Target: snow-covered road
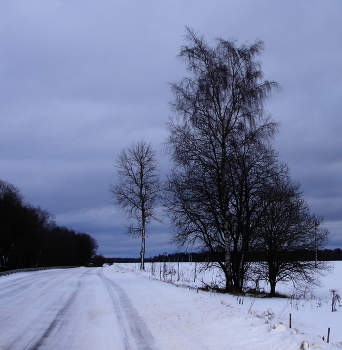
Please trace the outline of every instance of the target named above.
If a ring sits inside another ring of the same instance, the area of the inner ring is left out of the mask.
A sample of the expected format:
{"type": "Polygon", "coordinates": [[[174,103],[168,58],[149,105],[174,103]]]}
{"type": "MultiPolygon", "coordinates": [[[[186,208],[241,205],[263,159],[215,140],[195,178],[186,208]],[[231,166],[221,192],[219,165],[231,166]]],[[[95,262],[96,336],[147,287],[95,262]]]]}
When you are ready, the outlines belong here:
{"type": "MultiPolygon", "coordinates": [[[[336,348],[331,344],[324,343],[315,335],[307,335],[281,324],[276,318],[258,317],[240,307],[232,296],[203,292],[179,287],[144,276],[137,272],[128,270],[118,265],[104,268],[80,268],[21,273],[0,278],[0,349],[59,349],[105,350],[112,349],[140,349],[170,350],[235,349],[291,350],[299,348],[304,339],[322,349],[336,348]]],[[[251,309],[252,304],[243,307],[251,309]]]]}
{"type": "Polygon", "coordinates": [[[42,271],[33,273],[23,273],[7,277],[4,283],[0,283],[0,349],[151,349],[155,348],[153,338],[145,324],[137,313],[123,289],[103,273],[104,269],[94,269],[79,268],[75,269],[42,271]]]}

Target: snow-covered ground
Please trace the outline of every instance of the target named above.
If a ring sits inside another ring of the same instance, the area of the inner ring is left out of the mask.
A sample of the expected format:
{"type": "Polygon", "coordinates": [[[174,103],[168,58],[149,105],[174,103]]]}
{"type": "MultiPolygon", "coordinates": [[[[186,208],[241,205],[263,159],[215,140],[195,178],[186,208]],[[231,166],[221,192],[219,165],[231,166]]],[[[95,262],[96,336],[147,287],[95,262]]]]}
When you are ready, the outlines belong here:
{"type": "MultiPolygon", "coordinates": [[[[334,271],[322,280],[322,286],[304,294],[306,299],[265,298],[241,297],[202,291],[191,287],[200,285],[202,279],[213,283],[219,278],[215,271],[200,273],[199,264],[178,264],[168,264],[166,276],[163,264],[147,264],[147,272],[140,272],[136,264],[123,264],[100,268],[82,268],[21,273],[0,277],[0,349],[156,349],[249,349],[285,349],[299,349],[303,341],[307,341],[312,349],[331,349],[342,348],[342,308],[331,313],[331,289],[342,289],[342,262],[336,262],[334,271]],[[288,328],[290,313],[292,317],[292,328],[288,328]],[[325,342],[330,327],[330,343],[325,342]],[[157,279],[165,277],[169,284],[157,279]]],[[[284,290],[291,292],[290,286],[279,286],[284,290]]]]}

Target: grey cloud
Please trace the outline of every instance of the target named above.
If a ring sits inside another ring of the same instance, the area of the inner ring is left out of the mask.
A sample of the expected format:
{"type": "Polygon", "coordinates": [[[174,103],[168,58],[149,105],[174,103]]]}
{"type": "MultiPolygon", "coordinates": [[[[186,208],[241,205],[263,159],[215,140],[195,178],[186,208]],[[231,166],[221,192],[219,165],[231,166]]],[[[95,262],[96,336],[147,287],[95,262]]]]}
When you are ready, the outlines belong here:
{"type": "MultiPolygon", "coordinates": [[[[161,145],[167,134],[165,125],[171,113],[167,104],[172,97],[167,82],[177,81],[186,74],[185,68],[176,57],[183,42],[184,24],[199,31],[212,43],[215,37],[236,38],[239,44],[253,42],[258,38],[265,42],[266,49],[261,58],[266,78],[280,83],[283,92],[274,94],[267,104],[268,110],[281,125],[275,144],[284,161],[289,164],[294,179],[300,182],[312,211],[319,215],[324,215],[332,236],[331,246],[341,246],[341,214],[342,120],[341,115],[342,25],[339,16],[342,10],[342,2],[303,1],[290,0],[285,2],[237,0],[228,3],[220,0],[208,1],[201,0],[160,2],[122,1],[90,1],[39,0],[31,2],[14,0],[0,3],[0,34],[3,39],[0,48],[0,178],[9,181],[21,189],[27,200],[48,209],[56,215],[58,223],[92,234],[100,243],[100,251],[113,255],[135,255],[135,241],[124,235],[120,216],[110,204],[109,184],[116,182],[115,158],[122,148],[134,141],[142,139],[152,143],[160,155],[164,176],[169,167],[168,158],[162,155],[161,145]]],[[[149,245],[153,252],[176,249],[167,245],[169,228],[154,224],[149,245]]]]}

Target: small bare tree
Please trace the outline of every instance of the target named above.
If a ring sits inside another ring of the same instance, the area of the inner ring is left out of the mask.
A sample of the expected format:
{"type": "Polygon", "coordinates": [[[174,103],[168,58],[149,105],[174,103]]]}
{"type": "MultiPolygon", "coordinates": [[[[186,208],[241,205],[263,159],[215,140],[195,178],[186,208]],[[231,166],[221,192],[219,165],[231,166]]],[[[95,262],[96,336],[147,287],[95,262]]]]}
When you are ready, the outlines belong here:
{"type": "Polygon", "coordinates": [[[114,204],[127,213],[129,219],[133,219],[134,223],[128,224],[128,233],[141,238],[141,250],[140,254],[141,260],[140,269],[145,270],[144,264],[146,232],[147,224],[155,217],[154,213],[159,195],[160,187],[160,181],[157,173],[158,169],[158,163],[156,159],[156,154],[151,145],[144,141],[140,141],[131,145],[122,151],[118,157],[116,165],[119,179],[117,184],[110,187],[110,191],[114,200],[114,204]]]}
{"type": "Polygon", "coordinates": [[[310,213],[307,203],[303,197],[299,185],[291,180],[288,171],[283,173],[281,177],[267,188],[265,188],[265,198],[260,200],[264,203],[264,210],[259,227],[259,251],[264,253],[265,262],[259,264],[264,266],[260,270],[270,285],[270,296],[276,296],[276,284],[281,281],[291,281],[298,286],[301,283],[317,284],[318,280],[317,278],[329,270],[330,265],[323,261],[317,261],[317,249],[324,247],[327,242],[329,232],[326,228],[322,227],[323,218],[310,213]]]}

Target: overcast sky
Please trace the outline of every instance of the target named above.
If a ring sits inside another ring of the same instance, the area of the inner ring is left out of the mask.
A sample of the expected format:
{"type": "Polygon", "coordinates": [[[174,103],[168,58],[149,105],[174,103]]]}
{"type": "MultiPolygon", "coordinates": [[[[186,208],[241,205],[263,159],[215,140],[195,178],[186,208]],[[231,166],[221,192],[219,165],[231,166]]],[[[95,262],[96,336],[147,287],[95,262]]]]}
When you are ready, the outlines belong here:
{"type": "MultiPolygon", "coordinates": [[[[266,79],[278,81],[283,91],[274,94],[267,104],[267,109],[281,126],[274,145],[290,168],[293,179],[300,182],[312,212],[325,217],[325,225],[330,231],[330,248],[342,247],[342,0],[317,1],[237,0],[46,0],[0,0],[0,178],[18,187],[29,203],[47,209],[56,216],[56,223],[92,235],[99,243],[98,253],[108,256],[139,256],[140,241],[124,235],[124,217],[111,203],[108,187],[116,182],[115,158],[122,149],[135,141],[144,140],[153,144],[158,153],[167,134],[165,125],[171,115],[168,103],[172,98],[168,82],[178,81],[187,74],[181,61],[176,57],[184,40],[185,26],[189,26],[214,44],[213,38],[237,39],[239,44],[252,43],[258,38],[265,42],[265,51],[259,58],[262,62],[266,79]]],[[[147,243],[146,255],[151,256],[177,249],[168,245],[170,228],[153,223],[147,243]]],[[[168,160],[160,154],[160,161],[166,173],[168,167],[168,160]]]]}

